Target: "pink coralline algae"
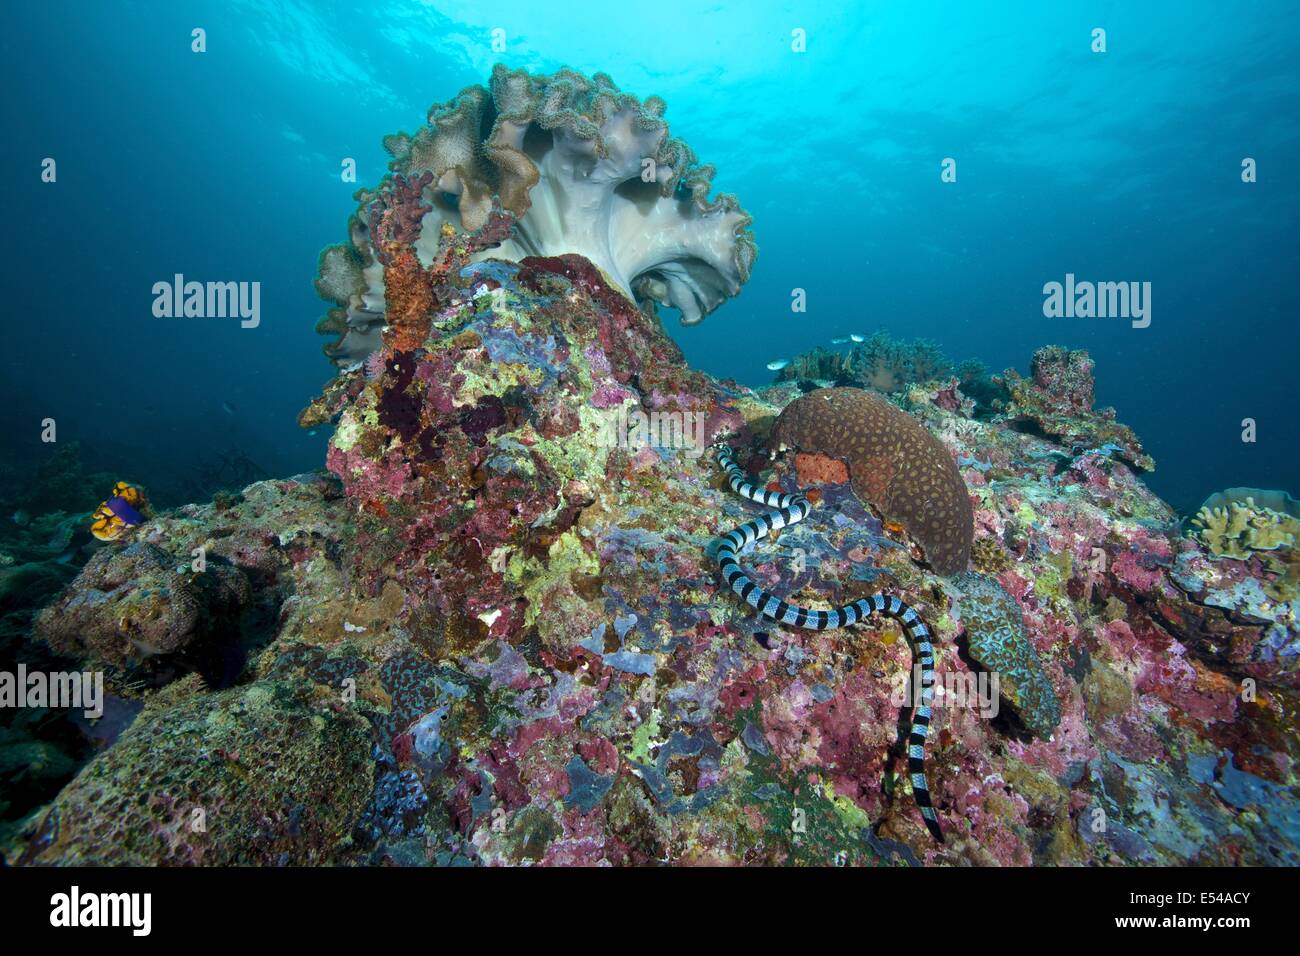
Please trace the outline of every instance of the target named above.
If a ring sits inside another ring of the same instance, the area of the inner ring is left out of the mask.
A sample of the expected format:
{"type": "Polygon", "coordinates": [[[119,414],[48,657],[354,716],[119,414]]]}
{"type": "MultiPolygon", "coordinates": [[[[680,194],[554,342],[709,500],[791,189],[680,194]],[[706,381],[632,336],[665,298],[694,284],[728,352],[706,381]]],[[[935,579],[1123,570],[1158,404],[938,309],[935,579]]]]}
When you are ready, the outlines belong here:
{"type": "Polygon", "coordinates": [[[1161,582],[1172,558],[1167,542],[1163,542],[1164,546],[1162,551],[1141,551],[1139,542],[1134,542],[1135,547],[1115,553],[1111,566],[1112,573],[1125,584],[1139,593],[1146,593],[1155,590],[1161,582]]]}
{"type": "Polygon", "coordinates": [[[635,397],[631,392],[619,387],[601,386],[593,391],[592,403],[594,407],[603,409],[620,406],[626,401],[635,397]]]}

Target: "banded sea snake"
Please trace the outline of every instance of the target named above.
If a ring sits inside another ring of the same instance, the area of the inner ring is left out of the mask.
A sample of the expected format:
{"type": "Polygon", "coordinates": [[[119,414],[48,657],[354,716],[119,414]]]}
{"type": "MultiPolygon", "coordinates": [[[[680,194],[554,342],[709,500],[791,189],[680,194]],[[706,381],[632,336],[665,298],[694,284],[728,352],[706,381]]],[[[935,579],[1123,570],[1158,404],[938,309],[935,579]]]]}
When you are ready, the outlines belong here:
{"type": "Polygon", "coordinates": [[[717,538],[716,556],[721,573],[732,590],[763,617],[785,625],[812,630],[829,630],[854,624],[877,612],[899,621],[921,667],[921,701],[914,711],[907,747],[909,773],[915,799],[925,823],[933,837],[942,843],[943,837],[931,799],[924,769],[924,747],[928,736],[934,690],[934,656],[928,628],[914,609],[893,596],[878,593],[832,610],[815,610],[787,603],[754,583],[747,575],[737,559],[738,550],[768,536],[770,532],[798,523],[811,512],[811,503],[804,495],[769,492],[748,482],[744,472],[735,464],[729,446],[716,446],[716,461],[728,477],[730,489],[740,496],[767,506],[772,509],[717,538]]]}

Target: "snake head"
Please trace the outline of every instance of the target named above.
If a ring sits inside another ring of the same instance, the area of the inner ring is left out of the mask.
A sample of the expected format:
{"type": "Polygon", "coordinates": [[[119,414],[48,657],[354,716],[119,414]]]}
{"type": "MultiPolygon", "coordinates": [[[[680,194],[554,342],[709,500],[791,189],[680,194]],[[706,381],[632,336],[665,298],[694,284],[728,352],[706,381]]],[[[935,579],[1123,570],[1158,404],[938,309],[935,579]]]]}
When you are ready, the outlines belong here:
{"type": "Polygon", "coordinates": [[[778,457],[782,456],[792,449],[784,444],[779,445],[768,449],[769,460],[775,461],[778,457]]]}

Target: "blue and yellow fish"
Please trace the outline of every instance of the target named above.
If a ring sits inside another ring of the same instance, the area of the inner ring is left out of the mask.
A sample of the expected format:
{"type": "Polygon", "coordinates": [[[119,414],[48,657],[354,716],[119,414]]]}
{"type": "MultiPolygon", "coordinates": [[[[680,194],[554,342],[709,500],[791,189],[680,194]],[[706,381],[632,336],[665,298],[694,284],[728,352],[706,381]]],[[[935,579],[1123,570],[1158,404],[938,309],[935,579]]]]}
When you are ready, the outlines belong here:
{"type": "Polygon", "coordinates": [[[117,539],[126,529],[140,524],[145,520],[142,511],[147,505],[146,496],[142,490],[123,482],[118,482],[114,487],[110,497],[97,508],[92,516],[91,532],[98,540],[111,541],[117,539]]]}

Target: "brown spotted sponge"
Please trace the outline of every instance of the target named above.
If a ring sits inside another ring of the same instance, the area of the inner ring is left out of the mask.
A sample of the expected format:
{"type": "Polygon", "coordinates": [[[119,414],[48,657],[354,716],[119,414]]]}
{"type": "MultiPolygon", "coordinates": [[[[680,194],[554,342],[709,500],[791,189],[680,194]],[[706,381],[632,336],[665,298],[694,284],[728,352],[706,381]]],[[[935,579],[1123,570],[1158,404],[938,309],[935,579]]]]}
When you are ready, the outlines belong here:
{"type": "Polygon", "coordinates": [[[814,390],[791,403],[779,416],[771,433],[770,446],[843,460],[847,466],[855,494],[876,509],[883,519],[901,524],[924,551],[927,561],[940,574],[951,575],[968,569],[973,537],[973,512],[967,488],[947,448],[913,418],[876,394],[857,388],[839,387],[814,390]]]}

